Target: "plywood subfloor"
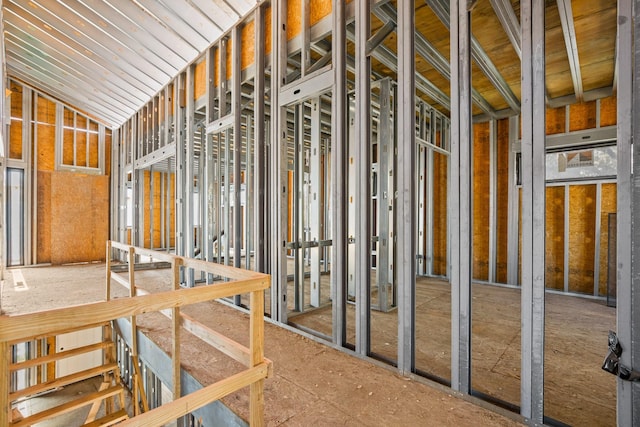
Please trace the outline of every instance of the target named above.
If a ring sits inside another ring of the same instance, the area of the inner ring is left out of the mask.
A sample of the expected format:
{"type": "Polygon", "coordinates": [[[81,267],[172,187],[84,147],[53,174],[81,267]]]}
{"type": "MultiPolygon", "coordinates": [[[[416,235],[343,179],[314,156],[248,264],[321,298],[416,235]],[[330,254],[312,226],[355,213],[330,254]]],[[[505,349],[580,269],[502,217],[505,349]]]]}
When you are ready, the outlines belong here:
{"type": "MultiPolygon", "coordinates": [[[[275,364],[275,376],[265,382],[266,420],[268,425],[306,426],[311,425],[350,425],[361,426],[396,425],[472,425],[503,426],[520,425],[515,421],[456,397],[451,393],[396,374],[392,370],[346,354],[274,325],[267,323],[265,336],[266,354],[275,364]]],[[[13,282],[13,276],[18,270],[8,270],[2,297],[2,310],[10,315],[96,301],[103,298],[104,264],[89,265],[20,269],[24,282],[18,289],[13,282]]],[[[191,335],[184,332],[182,342],[183,366],[206,385],[239,367],[191,335]]],[[[209,326],[243,343],[248,344],[248,315],[214,302],[190,307],[187,312],[209,326]]],[[[138,317],[141,328],[162,347],[168,349],[170,345],[170,330],[164,317],[157,315],[147,315],[138,317]]],[[[157,289],[166,286],[168,269],[137,273],[136,279],[139,286],[157,289]]],[[[248,393],[244,391],[225,398],[224,402],[243,417],[248,416],[248,393]]],[[[127,293],[116,285],[118,295],[123,296],[127,293]]]]}
{"type": "MultiPolygon", "coordinates": [[[[412,425],[439,424],[508,425],[511,421],[392,372],[317,343],[311,340],[273,325],[266,325],[266,355],[275,362],[276,376],[266,382],[267,420],[269,424],[305,425],[345,423],[359,425],[412,425]]],[[[615,328],[615,309],[607,307],[600,301],[548,293],[546,300],[545,406],[547,416],[575,425],[615,425],[615,378],[599,369],[606,350],[606,332],[615,328]]],[[[518,290],[484,285],[473,285],[472,385],[475,390],[514,404],[519,402],[520,354],[520,294],[518,290]]],[[[104,264],[90,264],[82,266],[22,269],[23,285],[14,287],[11,276],[19,270],[9,270],[2,301],[2,309],[9,314],[47,309],[103,299],[104,264]]],[[[417,282],[416,311],[417,367],[421,370],[445,379],[450,378],[450,295],[448,282],[441,280],[419,278],[417,282]]],[[[240,368],[192,336],[183,334],[184,367],[205,384],[240,368]]],[[[184,311],[244,344],[248,343],[248,316],[216,302],[192,306],[184,311]]],[[[372,311],[372,352],[387,358],[396,359],[397,311],[385,313],[372,311]]],[[[295,323],[327,335],[331,334],[331,304],[291,318],[295,323]]],[[[170,349],[168,322],[160,315],[139,316],[139,322],[148,335],[166,349],[170,349]]],[[[168,288],[168,269],[136,273],[138,285],[153,291],[168,288]]],[[[247,413],[247,393],[229,396],[225,402],[244,417],[247,413]]],[[[354,343],[355,309],[350,303],[347,308],[347,341],[354,343]]],[[[127,292],[115,284],[116,295],[125,296],[127,292]]]]}

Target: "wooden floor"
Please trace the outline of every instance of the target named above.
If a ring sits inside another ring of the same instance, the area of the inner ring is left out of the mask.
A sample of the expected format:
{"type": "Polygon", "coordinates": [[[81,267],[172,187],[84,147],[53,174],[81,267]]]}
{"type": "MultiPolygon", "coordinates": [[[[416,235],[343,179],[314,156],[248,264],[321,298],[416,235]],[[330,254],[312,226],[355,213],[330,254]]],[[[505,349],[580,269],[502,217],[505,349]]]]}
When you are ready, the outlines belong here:
{"type": "MultiPolygon", "coordinates": [[[[274,361],[276,376],[266,382],[267,420],[270,425],[352,424],[357,425],[422,425],[426,423],[434,425],[511,425],[513,421],[451,396],[450,390],[443,392],[397,375],[393,371],[350,356],[268,323],[266,333],[266,356],[274,361]]],[[[615,425],[615,378],[599,369],[606,351],[606,334],[609,329],[615,329],[615,309],[606,307],[602,302],[550,293],[546,300],[545,407],[547,416],[572,425],[615,425]]],[[[477,391],[514,404],[519,402],[520,354],[520,295],[518,290],[485,285],[473,285],[472,387],[477,391]]],[[[2,299],[2,310],[10,315],[99,300],[103,298],[104,265],[95,264],[82,266],[35,268],[8,271],[2,299]],[[22,273],[21,285],[13,282],[16,273],[22,273]]],[[[446,380],[450,377],[450,298],[448,282],[420,278],[417,285],[416,309],[417,369],[446,380]]],[[[185,367],[205,385],[236,367],[222,355],[212,355],[206,344],[184,334],[183,342],[185,367]]],[[[246,315],[216,302],[191,307],[188,313],[240,342],[247,342],[248,324],[246,315]]],[[[396,359],[397,311],[386,313],[372,311],[372,352],[389,359],[396,359]]],[[[331,335],[331,302],[320,308],[291,317],[293,322],[326,335],[331,335]]],[[[139,316],[140,327],[163,348],[170,349],[170,335],[165,327],[166,319],[159,315],[139,316]]],[[[166,288],[169,282],[167,270],[153,270],[136,273],[137,284],[152,291],[166,288]]],[[[246,416],[248,395],[238,394],[225,399],[225,403],[242,416],[246,416]]],[[[348,305],[348,341],[355,342],[354,305],[348,305]]]]}

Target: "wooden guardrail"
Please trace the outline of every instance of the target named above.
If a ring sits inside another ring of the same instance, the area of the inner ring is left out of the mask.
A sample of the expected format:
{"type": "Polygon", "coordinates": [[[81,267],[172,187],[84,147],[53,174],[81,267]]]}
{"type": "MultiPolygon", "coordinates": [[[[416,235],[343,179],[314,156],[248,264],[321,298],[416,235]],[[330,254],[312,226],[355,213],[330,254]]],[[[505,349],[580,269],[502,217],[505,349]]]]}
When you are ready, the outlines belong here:
{"type": "MultiPolygon", "coordinates": [[[[268,275],[198,260],[186,258],[112,242],[107,242],[106,287],[106,301],[47,311],[15,316],[0,316],[0,425],[10,425],[10,350],[12,345],[35,338],[61,334],[84,327],[99,326],[116,319],[126,317],[130,318],[133,331],[133,354],[137,357],[135,316],[151,312],[161,312],[172,320],[173,351],[172,355],[174,400],[157,408],[141,413],[146,410],[144,401],[141,409],[134,405],[135,417],[121,422],[121,425],[161,425],[172,421],[244,387],[250,386],[250,424],[257,426],[264,425],[264,381],[271,373],[271,362],[264,357],[264,290],[270,286],[270,279],[268,275]],[[199,337],[227,355],[244,364],[247,368],[243,371],[182,397],[180,387],[180,357],[179,348],[181,327],[199,337]],[[250,293],[250,344],[248,348],[222,335],[180,312],[180,308],[187,305],[243,294],[250,293]],[[172,266],[172,290],[152,293],[136,287],[134,267],[135,255],[145,255],[157,260],[170,262],[172,266]],[[180,288],[180,266],[231,279],[225,282],[190,288],[180,288]],[[110,259],[113,248],[127,253],[129,262],[129,272],[127,281],[111,271],[110,259]],[[130,297],[110,300],[112,279],[129,288],[130,297]]],[[[141,384],[134,387],[142,401],[141,384]]]]}

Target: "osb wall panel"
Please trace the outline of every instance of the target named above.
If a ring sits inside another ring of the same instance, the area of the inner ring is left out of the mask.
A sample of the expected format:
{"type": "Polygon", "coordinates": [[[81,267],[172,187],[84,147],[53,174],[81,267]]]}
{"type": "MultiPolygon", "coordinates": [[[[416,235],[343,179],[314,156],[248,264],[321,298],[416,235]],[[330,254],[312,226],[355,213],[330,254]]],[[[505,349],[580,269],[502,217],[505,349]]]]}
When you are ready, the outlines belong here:
{"type": "Polygon", "coordinates": [[[313,25],[317,23],[322,19],[331,14],[332,8],[332,4],[330,0],[310,0],[309,4],[310,12],[310,25],[313,25]]]}
{"type": "Polygon", "coordinates": [[[62,172],[51,172],[51,264],[58,264],[99,260],[104,260],[105,253],[104,248],[105,242],[108,238],[109,210],[109,177],[62,172]]]}
{"type": "Polygon", "coordinates": [[[76,166],[87,166],[86,146],[87,142],[87,133],[82,130],[86,129],[87,123],[86,118],[78,114],[76,118],[77,127],[78,131],[76,131],[76,166]]]}
{"type": "Polygon", "coordinates": [[[545,254],[545,279],[547,288],[564,290],[564,225],[565,197],[565,186],[558,186],[556,187],[547,187],[546,192],[546,231],[545,254]]]}
{"type": "Polygon", "coordinates": [[[508,247],[508,204],[509,182],[509,153],[510,149],[509,136],[509,119],[498,120],[497,143],[497,210],[496,214],[497,224],[496,249],[496,281],[500,283],[507,283],[508,247]]]}
{"type": "Polygon", "coordinates": [[[170,245],[175,248],[175,205],[176,207],[175,198],[175,174],[170,174],[170,192],[171,196],[170,203],[170,245]]]}
{"type": "MultiPolygon", "coordinates": [[[[232,46],[233,40],[228,38],[226,46],[227,47],[226,62],[226,75],[228,81],[232,76],[232,46]]],[[[216,49],[214,57],[215,57],[214,76],[214,85],[218,88],[220,81],[220,49],[216,49]]]]}
{"type": "Polygon", "coordinates": [[[196,64],[194,71],[194,100],[196,100],[202,96],[206,94],[206,59],[196,64]]]}
{"type": "Polygon", "coordinates": [[[12,82],[10,87],[12,92],[10,97],[11,113],[9,151],[9,158],[21,160],[23,155],[22,136],[22,120],[14,120],[22,118],[22,87],[12,82]]]}
{"type": "Polygon", "coordinates": [[[112,132],[110,129],[106,129],[105,136],[105,174],[110,176],[111,174],[111,158],[112,136],[112,132]]]}
{"type": "Polygon", "coordinates": [[[255,56],[255,36],[254,21],[251,21],[242,27],[241,32],[241,69],[244,70],[250,65],[253,64],[255,56]]]}
{"type": "Polygon", "coordinates": [[[143,213],[143,247],[150,248],[150,185],[150,172],[146,169],[143,173],[143,198],[142,198],[144,206],[143,213]]]}
{"type": "Polygon", "coordinates": [[[292,39],[301,32],[302,24],[301,22],[302,18],[302,0],[288,0],[287,5],[287,28],[286,26],[287,39],[288,41],[292,39]]]}
{"type": "Polygon", "coordinates": [[[51,172],[47,171],[38,171],[37,176],[38,185],[37,192],[37,249],[36,254],[38,263],[46,263],[51,262],[51,172]]]}
{"type": "Polygon", "coordinates": [[[161,239],[162,216],[161,212],[164,211],[165,207],[161,205],[161,192],[162,194],[161,178],[162,174],[159,172],[153,172],[153,184],[154,188],[153,195],[153,201],[154,211],[152,228],[153,236],[153,241],[154,247],[160,247],[161,239]]]}
{"type": "Polygon", "coordinates": [[[564,133],[566,124],[566,110],[563,106],[555,109],[549,108],[546,109],[546,134],[548,135],[560,133],[564,133]]]}
{"type": "Polygon", "coordinates": [[[264,16],[264,23],[265,35],[264,39],[265,43],[265,55],[271,54],[271,27],[272,29],[271,20],[271,7],[266,9],[264,16]]]}
{"type": "Polygon", "coordinates": [[[38,122],[37,131],[37,150],[38,154],[37,163],[37,169],[40,171],[53,171],[55,168],[55,114],[56,108],[55,103],[39,95],[38,99],[37,118],[38,122]]]}
{"type": "Polygon", "coordinates": [[[569,291],[578,292],[592,294],[594,279],[595,234],[596,184],[591,185],[572,185],[569,189],[569,245],[570,249],[569,258],[569,291]]]}
{"type": "Polygon", "coordinates": [[[599,287],[598,291],[601,296],[606,295],[607,280],[608,274],[608,256],[609,224],[609,213],[615,213],[617,209],[617,187],[615,183],[603,183],[601,191],[601,220],[600,224],[601,236],[600,246],[599,269],[599,287]]]}
{"type": "Polygon", "coordinates": [[[596,101],[582,103],[570,105],[570,131],[575,131],[596,128],[596,118],[597,108],[596,101]]]}
{"type": "Polygon", "coordinates": [[[447,276],[447,187],[448,183],[447,168],[448,157],[441,153],[433,152],[433,178],[434,182],[433,189],[433,273],[437,275],[447,276]]]}
{"type": "Polygon", "coordinates": [[[474,124],[473,133],[473,237],[473,278],[477,280],[488,280],[489,262],[489,218],[490,184],[490,169],[489,165],[490,153],[489,123],[474,124]]]}
{"type": "Polygon", "coordinates": [[[600,124],[602,127],[606,126],[617,125],[617,98],[614,96],[611,97],[600,99],[600,124]]]}

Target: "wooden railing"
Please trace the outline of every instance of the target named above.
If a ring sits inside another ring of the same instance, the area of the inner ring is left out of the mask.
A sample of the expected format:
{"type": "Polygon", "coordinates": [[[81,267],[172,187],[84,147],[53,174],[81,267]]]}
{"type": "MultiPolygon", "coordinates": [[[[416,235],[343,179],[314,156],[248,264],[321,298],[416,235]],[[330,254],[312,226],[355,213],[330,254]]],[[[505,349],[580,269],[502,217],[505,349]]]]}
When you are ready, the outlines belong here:
{"type": "Polygon", "coordinates": [[[134,388],[134,402],[142,401],[142,407],[134,406],[134,417],[121,423],[121,425],[161,425],[172,421],[244,387],[250,386],[249,424],[259,426],[264,424],[264,381],[271,373],[271,362],[264,357],[264,291],[271,283],[268,275],[130,246],[114,242],[107,242],[106,287],[106,301],[30,314],[0,317],[0,426],[11,425],[10,418],[11,403],[9,399],[10,383],[10,350],[12,345],[38,337],[57,335],[84,327],[99,326],[119,318],[131,318],[133,356],[137,357],[136,330],[136,315],[152,312],[161,312],[172,320],[173,401],[148,411],[139,381],[134,388]],[[180,354],[179,349],[181,329],[185,329],[247,367],[243,371],[185,396],[181,396],[180,383],[180,354]],[[250,293],[250,344],[248,348],[222,335],[180,312],[180,308],[191,304],[229,297],[246,293],[250,293]],[[172,290],[151,293],[136,286],[134,270],[136,255],[148,256],[155,260],[171,262],[172,290]],[[180,267],[195,269],[209,275],[221,276],[231,280],[211,285],[180,289],[180,267]],[[114,248],[127,254],[129,265],[128,279],[111,272],[110,259],[114,248]],[[111,300],[111,281],[116,281],[129,289],[130,297],[111,300]]]}

